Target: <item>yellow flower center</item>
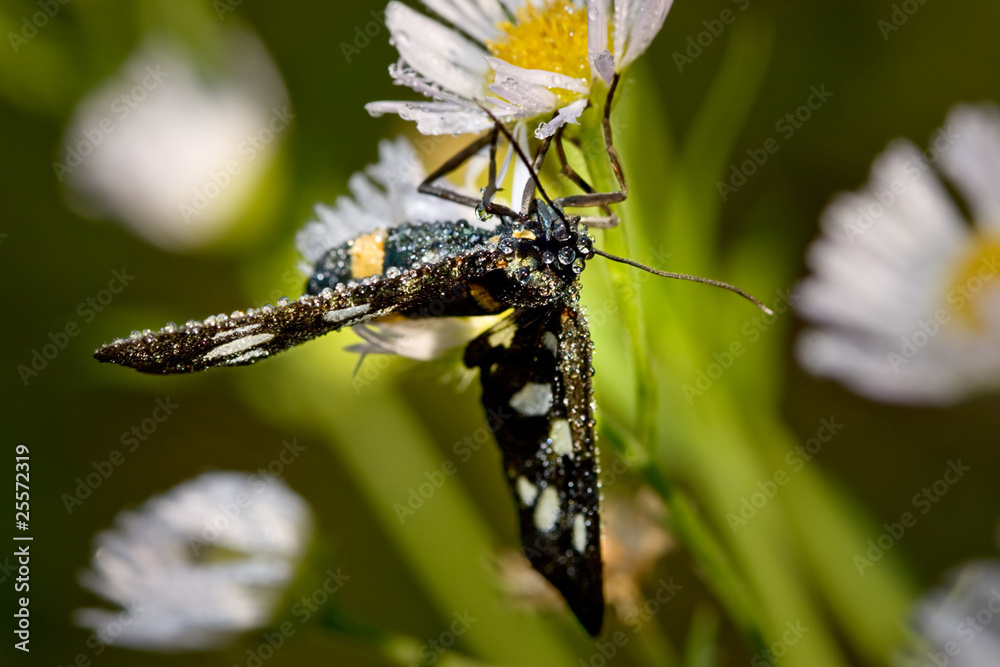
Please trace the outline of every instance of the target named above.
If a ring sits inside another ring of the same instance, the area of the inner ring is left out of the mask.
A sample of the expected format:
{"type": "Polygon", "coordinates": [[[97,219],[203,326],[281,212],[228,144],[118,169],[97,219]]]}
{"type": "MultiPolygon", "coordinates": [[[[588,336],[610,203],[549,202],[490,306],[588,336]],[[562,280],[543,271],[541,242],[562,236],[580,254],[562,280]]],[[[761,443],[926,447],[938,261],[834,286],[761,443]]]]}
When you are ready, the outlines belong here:
{"type": "Polygon", "coordinates": [[[983,326],[977,307],[981,307],[984,290],[988,288],[997,289],[1000,285],[1000,240],[980,237],[972,246],[966,258],[956,272],[954,282],[949,286],[946,298],[949,305],[966,323],[977,329],[983,326]]]}
{"type": "MultiPolygon", "coordinates": [[[[586,7],[578,6],[564,0],[550,0],[542,9],[527,1],[518,11],[516,22],[505,22],[498,25],[501,35],[486,45],[491,55],[517,67],[550,71],[589,81],[590,77],[590,65],[588,56],[586,7]]],[[[562,104],[577,98],[575,93],[565,93],[566,99],[558,91],[554,91],[560,98],[562,104]]]]}

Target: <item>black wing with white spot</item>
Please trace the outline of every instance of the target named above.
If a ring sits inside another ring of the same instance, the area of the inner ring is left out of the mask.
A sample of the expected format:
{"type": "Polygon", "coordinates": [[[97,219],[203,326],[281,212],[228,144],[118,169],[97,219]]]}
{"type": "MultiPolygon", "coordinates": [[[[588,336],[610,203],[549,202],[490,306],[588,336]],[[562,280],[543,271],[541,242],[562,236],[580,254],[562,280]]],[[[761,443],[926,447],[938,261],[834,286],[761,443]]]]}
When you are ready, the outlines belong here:
{"type": "Polygon", "coordinates": [[[397,276],[372,279],[348,286],[343,284],[317,295],[304,295],[297,300],[226,316],[222,315],[180,326],[169,325],[158,332],[134,332],[131,337],[117,340],[97,350],[93,356],[100,361],[129,366],[143,373],[158,374],[188,373],[216,367],[252,364],[273,354],[332,331],[384,316],[392,312],[432,307],[437,299],[446,304],[453,300],[453,288],[499,268],[499,254],[485,250],[450,258],[401,273],[397,276]]]}
{"type": "Polygon", "coordinates": [[[471,342],[464,355],[467,366],[481,368],[482,398],[503,455],[508,480],[520,509],[520,527],[524,551],[532,565],[559,590],[586,630],[596,636],[602,627],[604,610],[599,504],[598,463],[595,448],[592,391],[592,344],[584,315],[571,307],[556,305],[520,310],[471,342]]]}

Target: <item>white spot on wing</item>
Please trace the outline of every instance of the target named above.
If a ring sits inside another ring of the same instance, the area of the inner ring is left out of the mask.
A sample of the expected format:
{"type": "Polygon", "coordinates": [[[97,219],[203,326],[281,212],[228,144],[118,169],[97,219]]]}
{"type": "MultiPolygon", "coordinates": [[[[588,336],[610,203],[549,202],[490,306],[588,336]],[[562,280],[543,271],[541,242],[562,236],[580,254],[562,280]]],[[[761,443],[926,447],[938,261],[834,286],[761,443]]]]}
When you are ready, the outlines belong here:
{"type": "Polygon", "coordinates": [[[225,362],[228,364],[236,365],[251,359],[264,356],[267,356],[268,352],[266,350],[256,349],[252,349],[247,352],[225,362]]]}
{"type": "Polygon", "coordinates": [[[257,323],[225,331],[222,331],[212,336],[212,339],[227,338],[232,336],[245,334],[258,328],[262,325],[257,323]]]}
{"type": "Polygon", "coordinates": [[[251,335],[217,346],[204,354],[202,359],[206,361],[235,354],[243,353],[274,338],[273,334],[266,333],[264,334],[251,335]]]}
{"type": "Polygon", "coordinates": [[[538,495],[538,488],[523,476],[519,476],[516,483],[518,493],[524,505],[529,507],[533,505],[538,495]]]}
{"type": "Polygon", "coordinates": [[[542,492],[534,513],[534,523],[536,528],[541,532],[548,533],[554,530],[558,521],[560,515],[559,498],[558,494],[554,486],[547,486],[542,492]]]}
{"type": "Polygon", "coordinates": [[[553,393],[551,388],[548,384],[528,383],[510,399],[510,406],[524,416],[543,416],[549,412],[553,402],[553,393]]]}
{"type": "Polygon", "coordinates": [[[488,342],[491,347],[498,347],[509,348],[513,341],[515,333],[515,327],[511,325],[508,325],[489,335],[488,342]]]}
{"type": "Polygon", "coordinates": [[[569,423],[566,419],[556,419],[551,424],[549,436],[551,440],[552,447],[556,454],[573,456],[573,445],[571,431],[569,423]]]}
{"type": "Polygon", "coordinates": [[[328,322],[335,323],[343,321],[366,312],[370,309],[370,304],[361,304],[361,305],[334,310],[329,311],[323,315],[323,319],[328,322]]]}
{"type": "Polygon", "coordinates": [[[587,545],[587,540],[585,518],[581,512],[574,515],[572,530],[572,544],[577,552],[583,553],[587,545]]]}
{"type": "Polygon", "coordinates": [[[550,331],[546,331],[543,335],[542,340],[543,345],[548,349],[555,355],[557,351],[558,340],[554,333],[550,331]]]}

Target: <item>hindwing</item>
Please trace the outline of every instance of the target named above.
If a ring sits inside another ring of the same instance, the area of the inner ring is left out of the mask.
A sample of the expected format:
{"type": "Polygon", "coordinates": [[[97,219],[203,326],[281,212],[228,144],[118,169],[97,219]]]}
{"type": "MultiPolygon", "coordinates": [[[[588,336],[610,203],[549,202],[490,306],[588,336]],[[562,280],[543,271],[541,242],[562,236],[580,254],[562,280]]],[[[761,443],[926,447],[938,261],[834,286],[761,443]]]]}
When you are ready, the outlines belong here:
{"type": "Polygon", "coordinates": [[[598,463],[595,445],[591,375],[592,344],[584,315],[574,308],[557,303],[548,306],[518,310],[470,343],[464,356],[467,365],[481,370],[482,400],[494,426],[509,484],[519,508],[523,549],[531,564],[558,589],[587,631],[596,636],[601,630],[604,611],[600,533],[598,463]]]}

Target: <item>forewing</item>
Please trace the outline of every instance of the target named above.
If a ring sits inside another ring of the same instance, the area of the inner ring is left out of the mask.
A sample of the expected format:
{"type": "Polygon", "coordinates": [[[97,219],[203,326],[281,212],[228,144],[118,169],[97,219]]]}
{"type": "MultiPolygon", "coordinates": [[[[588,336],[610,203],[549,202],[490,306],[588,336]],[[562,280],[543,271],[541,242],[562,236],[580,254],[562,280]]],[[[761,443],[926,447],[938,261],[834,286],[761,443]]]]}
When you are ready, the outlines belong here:
{"type": "Polygon", "coordinates": [[[601,630],[604,610],[600,532],[598,462],[595,448],[591,375],[592,344],[584,315],[571,307],[558,305],[520,310],[473,341],[466,350],[466,365],[481,368],[482,400],[503,455],[507,476],[520,512],[520,527],[524,551],[535,569],[542,573],[562,594],[587,631],[596,636],[601,630]]]}
{"type": "Polygon", "coordinates": [[[404,272],[392,278],[385,277],[327,290],[318,295],[304,295],[295,301],[226,316],[212,317],[180,327],[169,325],[158,332],[138,332],[98,349],[93,356],[100,361],[129,366],[143,373],[158,374],[188,373],[214,367],[252,364],[275,353],[332,331],[384,316],[395,311],[419,308],[430,310],[437,299],[449,303],[454,289],[499,267],[497,253],[481,251],[447,259],[404,272]]]}

